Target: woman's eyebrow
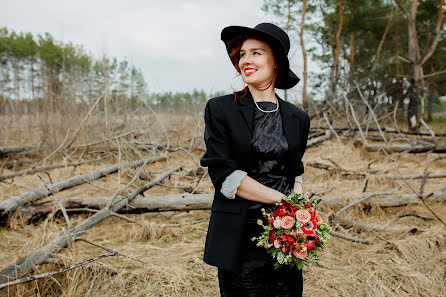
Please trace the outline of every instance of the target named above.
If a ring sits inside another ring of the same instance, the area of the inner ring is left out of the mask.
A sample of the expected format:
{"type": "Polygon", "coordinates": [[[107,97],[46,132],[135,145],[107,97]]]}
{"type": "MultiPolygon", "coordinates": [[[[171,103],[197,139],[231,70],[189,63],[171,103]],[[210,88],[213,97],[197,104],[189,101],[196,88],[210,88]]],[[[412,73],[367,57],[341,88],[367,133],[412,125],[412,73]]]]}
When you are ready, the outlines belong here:
{"type": "MultiPolygon", "coordinates": [[[[266,51],[262,48],[250,48],[249,50],[251,51],[260,50],[264,51],[264,52],[266,51]]],[[[246,50],[242,49],[241,48],[240,52],[244,52],[246,50]]]]}

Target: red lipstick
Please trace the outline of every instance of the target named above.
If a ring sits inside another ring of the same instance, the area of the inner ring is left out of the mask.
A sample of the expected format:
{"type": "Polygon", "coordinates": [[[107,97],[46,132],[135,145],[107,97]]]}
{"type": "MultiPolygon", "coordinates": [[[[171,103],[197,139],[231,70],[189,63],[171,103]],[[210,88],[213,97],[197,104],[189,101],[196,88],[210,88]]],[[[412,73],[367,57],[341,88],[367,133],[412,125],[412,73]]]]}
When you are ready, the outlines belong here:
{"type": "Polygon", "coordinates": [[[249,76],[256,72],[257,71],[253,68],[245,68],[244,71],[245,76],[249,76]],[[252,70],[251,69],[255,71],[252,72],[248,72],[247,74],[246,70],[252,70]]]}

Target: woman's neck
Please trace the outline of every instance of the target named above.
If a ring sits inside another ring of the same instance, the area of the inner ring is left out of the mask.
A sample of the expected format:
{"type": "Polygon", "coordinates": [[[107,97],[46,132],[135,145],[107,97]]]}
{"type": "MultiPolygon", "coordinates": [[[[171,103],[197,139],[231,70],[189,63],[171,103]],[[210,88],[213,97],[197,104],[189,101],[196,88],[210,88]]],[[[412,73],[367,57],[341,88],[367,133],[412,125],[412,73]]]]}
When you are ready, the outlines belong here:
{"type": "Polygon", "coordinates": [[[277,103],[277,101],[274,90],[274,86],[271,86],[267,89],[262,91],[255,88],[254,86],[248,85],[249,90],[253,98],[256,102],[263,101],[267,101],[275,103],[277,103]]]}

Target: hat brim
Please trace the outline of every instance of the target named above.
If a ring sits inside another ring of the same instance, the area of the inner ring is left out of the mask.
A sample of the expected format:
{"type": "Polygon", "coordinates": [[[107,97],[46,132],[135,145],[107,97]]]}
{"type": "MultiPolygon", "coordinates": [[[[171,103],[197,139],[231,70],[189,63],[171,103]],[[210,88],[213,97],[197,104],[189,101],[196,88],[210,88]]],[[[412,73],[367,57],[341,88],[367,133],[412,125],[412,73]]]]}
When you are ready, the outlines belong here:
{"type": "Polygon", "coordinates": [[[290,68],[289,71],[288,79],[283,82],[283,83],[276,86],[277,88],[282,89],[289,89],[293,87],[299,83],[300,79],[290,68]]]}
{"type": "Polygon", "coordinates": [[[289,67],[289,61],[287,55],[282,46],[280,46],[280,41],[273,36],[262,31],[257,30],[252,28],[240,26],[230,26],[224,28],[221,33],[221,40],[225,43],[228,54],[233,50],[228,47],[228,42],[241,35],[250,36],[266,42],[270,45],[275,55],[276,59],[285,64],[285,69],[288,69],[288,76],[280,83],[275,86],[276,88],[283,89],[288,89],[294,87],[300,80],[289,67]]]}

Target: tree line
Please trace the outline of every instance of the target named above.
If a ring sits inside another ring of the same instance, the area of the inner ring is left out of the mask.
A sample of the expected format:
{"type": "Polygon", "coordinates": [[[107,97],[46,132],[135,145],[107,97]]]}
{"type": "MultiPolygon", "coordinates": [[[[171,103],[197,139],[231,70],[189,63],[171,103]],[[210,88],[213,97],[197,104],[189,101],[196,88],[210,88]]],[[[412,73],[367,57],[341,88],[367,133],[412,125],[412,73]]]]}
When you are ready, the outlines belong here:
{"type": "Polygon", "coordinates": [[[0,114],[23,114],[35,112],[52,113],[56,111],[74,111],[82,105],[89,106],[95,102],[99,97],[103,97],[99,105],[100,110],[108,109],[107,112],[121,112],[136,109],[143,101],[161,109],[180,110],[188,109],[197,104],[205,102],[209,95],[203,91],[154,93],[149,94],[147,83],[141,70],[132,65],[126,60],[119,61],[115,58],[104,57],[96,59],[81,46],[56,41],[49,33],[35,36],[30,33],[17,32],[0,27],[0,114]]]}
{"type": "Polygon", "coordinates": [[[428,121],[432,121],[432,107],[435,102],[439,102],[439,98],[446,95],[446,36],[443,19],[444,11],[444,0],[323,0],[264,0],[262,9],[268,13],[277,17],[278,23],[300,42],[304,67],[303,76],[303,106],[307,107],[306,96],[306,85],[309,80],[315,92],[325,92],[325,98],[331,105],[343,108],[343,94],[347,93],[351,96],[359,98],[356,83],[372,107],[379,105],[383,107],[388,106],[391,111],[395,106],[401,110],[405,104],[409,129],[416,130],[420,125],[419,118],[427,114],[428,121]],[[320,73],[314,73],[309,69],[307,78],[307,54],[325,70],[320,73]]]}
{"type": "Polygon", "coordinates": [[[149,93],[147,83],[141,70],[132,65],[126,60],[119,61],[115,58],[102,57],[97,60],[81,46],[70,43],[63,43],[54,39],[49,33],[35,36],[30,33],[16,32],[7,28],[0,28],[0,114],[22,114],[38,112],[47,113],[74,111],[79,108],[91,106],[99,98],[103,99],[98,104],[98,109],[110,113],[122,113],[149,104],[158,110],[174,112],[195,111],[199,110],[209,97],[221,95],[222,92],[208,93],[202,90],[194,90],[190,92],[175,92],[149,93]]]}
{"type": "Polygon", "coordinates": [[[81,46],[56,41],[49,33],[35,36],[30,33],[17,32],[0,27],[0,113],[26,113],[34,111],[47,112],[53,112],[57,110],[71,110],[81,103],[91,104],[98,96],[106,96],[110,103],[109,109],[119,111],[134,103],[138,97],[147,92],[147,85],[141,71],[125,60],[119,61],[115,58],[111,59],[105,56],[97,60],[81,46]]]}

